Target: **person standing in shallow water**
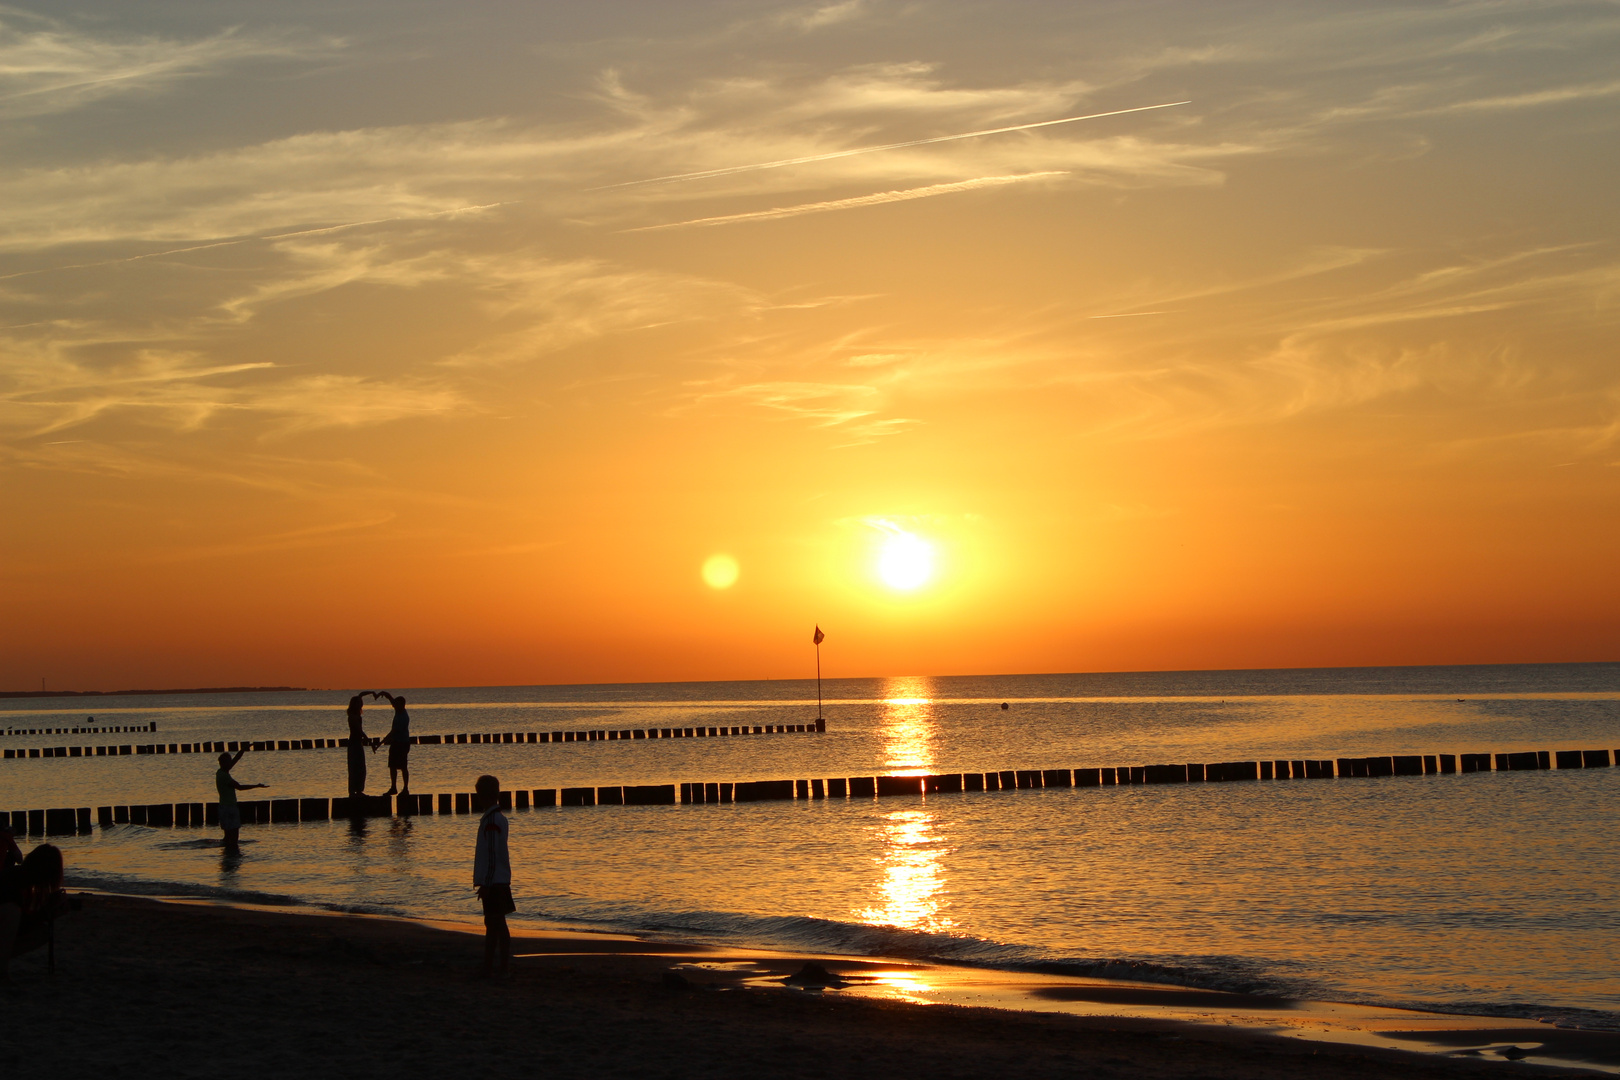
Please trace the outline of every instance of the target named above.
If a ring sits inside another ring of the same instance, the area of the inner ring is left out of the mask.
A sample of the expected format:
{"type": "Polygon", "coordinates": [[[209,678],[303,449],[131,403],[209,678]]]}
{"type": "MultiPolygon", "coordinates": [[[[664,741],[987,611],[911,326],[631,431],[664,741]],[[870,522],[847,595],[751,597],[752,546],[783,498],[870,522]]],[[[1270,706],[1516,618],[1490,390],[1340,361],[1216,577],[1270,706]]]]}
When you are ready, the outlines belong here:
{"type": "Polygon", "coordinates": [[[215,779],[219,799],[218,806],[218,822],[224,833],[224,849],[226,854],[233,855],[240,854],[239,842],[240,812],[236,795],[236,791],[267,787],[266,783],[246,785],[237,782],[231,775],[231,771],[247,751],[245,746],[234,757],[229,753],[221,753],[218,758],[219,766],[215,779]]]}
{"type": "Polygon", "coordinates": [[[495,958],[499,956],[499,973],[507,974],[510,957],[510,933],[506,923],[506,915],[516,910],[511,891],[511,872],[508,851],[508,820],[502,812],[498,778],[487,774],[479,777],[475,784],[475,809],[482,809],[475,849],[474,881],[482,904],[486,929],[483,971],[485,975],[495,974],[495,958]]]}
{"type": "Polygon", "coordinates": [[[374,752],[376,743],[370,740],[363,729],[362,718],[363,698],[370,693],[374,699],[378,696],[377,692],[362,692],[351,698],[347,710],[349,733],[347,752],[348,790],[351,797],[364,796],[367,774],[366,751],[368,747],[374,752]]]}
{"type": "Polygon", "coordinates": [[[381,695],[389,700],[394,709],[394,715],[391,730],[382,740],[389,745],[388,764],[390,775],[390,787],[387,794],[409,794],[409,779],[408,756],[410,748],[410,718],[406,708],[406,698],[383,691],[381,695]],[[398,788],[401,773],[404,781],[403,789],[398,788]]]}

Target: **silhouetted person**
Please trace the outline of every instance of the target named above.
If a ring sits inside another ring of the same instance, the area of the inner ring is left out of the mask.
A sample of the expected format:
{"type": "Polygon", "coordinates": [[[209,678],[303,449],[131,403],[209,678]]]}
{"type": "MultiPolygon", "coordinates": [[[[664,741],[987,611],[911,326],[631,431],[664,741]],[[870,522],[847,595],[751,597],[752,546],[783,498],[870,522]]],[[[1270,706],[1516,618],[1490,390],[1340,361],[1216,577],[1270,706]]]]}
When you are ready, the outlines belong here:
{"type": "Polygon", "coordinates": [[[499,781],[493,775],[479,776],[475,784],[474,809],[482,810],[475,850],[474,877],[478,895],[482,903],[486,929],[483,974],[493,975],[495,958],[499,956],[499,970],[504,975],[508,969],[510,956],[510,935],[505,916],[516,910],[510,889],[511,875],[508,851],[508,820],[501,811],[499,781]]]}
{"type": "Polygon", "coordinates": [[[43,843],[34,848],[20,863],[0,872],[0,981],[5,981],[10,958],[38,947],[48,941],[49,923],[55,915],[60,900],[63,877],[63,858],[55,844],[43,843]]]}
{"type": "Polygon", "coordinates": [[[368,746],[374,751],[375,745],[364,732],[362,722],[362,710],[363,698],[370,693],[374,699],[378,696],[376,692],[363,692],[352,697],[347,709],[349,731],[347,761],[348,775],[348,789],[351,797],[364,796],[367,771],[365,752],[368,746]]]}
{"type": "Polygon", "coordinates": [[[390,773],[390,787],[387,794],[392,796],[398,792],[409,795],[409,777],[408,758],[410,747],[410,718],[406,708],[406,698],[384,691],[379,693],[388,699],[393,707],[394,713],[391,730],[382,740],[389,745],[388,762],[390,773]],[[403,773],[404,785],[402,793],[398,783],[399,775],[403,773]]]}
{"type": "Polygon", "coordinates": [[[241,823],[239,806],[236,795],[237,791],[268,787],[264,784],[243,785],[231,777],[231,771],[247,751],[245,746],[233,756],[227,752],[219,754],[218,760],[220,767],[216,772],[215,781],[219,798],[218,811],[218,822],[224,833],[224,847],[227,854],[240,854],[238,837],[241,823]]]}

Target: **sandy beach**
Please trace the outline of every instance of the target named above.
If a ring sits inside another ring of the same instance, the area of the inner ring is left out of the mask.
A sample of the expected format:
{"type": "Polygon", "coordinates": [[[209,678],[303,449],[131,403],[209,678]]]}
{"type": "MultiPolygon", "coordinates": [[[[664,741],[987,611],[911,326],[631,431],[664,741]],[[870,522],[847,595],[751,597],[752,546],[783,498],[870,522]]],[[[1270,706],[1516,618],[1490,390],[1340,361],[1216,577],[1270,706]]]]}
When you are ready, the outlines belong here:
{"type": "Polygon", "coordinates": [[[461,1074],[666,1077],[975,1076],[1442,1077],[1487,1075],[1506,1070],[1572,1074],[1491,1053],[1417,1053],[1341,1042],[1359,1029],[1418,1032],[1429,1049],[1544,1044],[1541,1050],[1616,1066],[1614,1038],[1524,1024],[1408,1013],[1409,1023],[1343,1007],[1315,1007],[1200,992],[1177,1000],[1177,990],[820,957],[846,989],[802,990],[781,983],[813,958],[590,934],[527,935],[517,939],[511,977],[490,982],[475,977],[480,943],[467,927],[91,894],[59,927],[56,974],[47,974],[43,950],[15,961],[1,993],[0,1063],[8,1077],[85,1075],[135,1077],[347,1075],[352,1077],[461,1074]],[[1298,1030],[1284,1034],[1264,1016],[1289,1011],[1298,1030]],[[994,1001],[998,1009],[948,1003],[994,1001]]]}

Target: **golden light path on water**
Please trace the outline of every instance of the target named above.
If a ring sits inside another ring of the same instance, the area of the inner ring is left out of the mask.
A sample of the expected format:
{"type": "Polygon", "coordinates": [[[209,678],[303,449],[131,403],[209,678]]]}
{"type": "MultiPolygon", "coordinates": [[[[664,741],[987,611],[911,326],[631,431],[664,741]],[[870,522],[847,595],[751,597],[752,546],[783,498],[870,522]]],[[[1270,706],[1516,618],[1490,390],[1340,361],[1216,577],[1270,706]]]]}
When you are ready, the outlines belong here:
{"type": "MultiPolygon", "coordinates": [[[[873,905],[855,910],[856,917],[867,924],[937,932],[948,930],[956,925],[943,912],[943,858],[950,850],[938,831],[934,815],[925,806],[888,811],[875,827],[880,851],[875,861],[881,873],[873,905]]],[[[920,678],[891,679],[885,688],[882,734],[886,771],[892,774],[925,775],[933,766],[932,741],[938,735],[928,681],[920,678]]]]}

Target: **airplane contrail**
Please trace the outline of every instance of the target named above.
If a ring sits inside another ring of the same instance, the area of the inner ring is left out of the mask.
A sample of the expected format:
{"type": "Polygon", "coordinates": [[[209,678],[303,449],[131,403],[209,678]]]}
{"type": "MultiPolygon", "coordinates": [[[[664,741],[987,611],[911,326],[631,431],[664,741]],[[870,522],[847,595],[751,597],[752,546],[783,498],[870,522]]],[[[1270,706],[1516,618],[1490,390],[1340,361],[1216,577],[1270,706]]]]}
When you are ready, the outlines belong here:
{"type": "Polygon", "coordinates": [[[1065,175],[1065,170],[1001,176],[988,176],[960,182],[945,183],[910,189],[890,191],[849,198],[695,219],[671,223],[619,230],[623,232],[645,232],[690,227],[707,227],[756,220],[773,220],[810,214],[905,201],[1065,175]]]}
{"type": "Polygon", "coordinates": [[[1192,103],[1188,100],[1131,108],[1024,124],[852,149],[788,159],[650,178],[600,186],[589,190],[604,190],[633,186],[708,178],[829,160],[874,152],[952,141],[1076,122],[1086,120],[1172,107],[1192,103]]]}

